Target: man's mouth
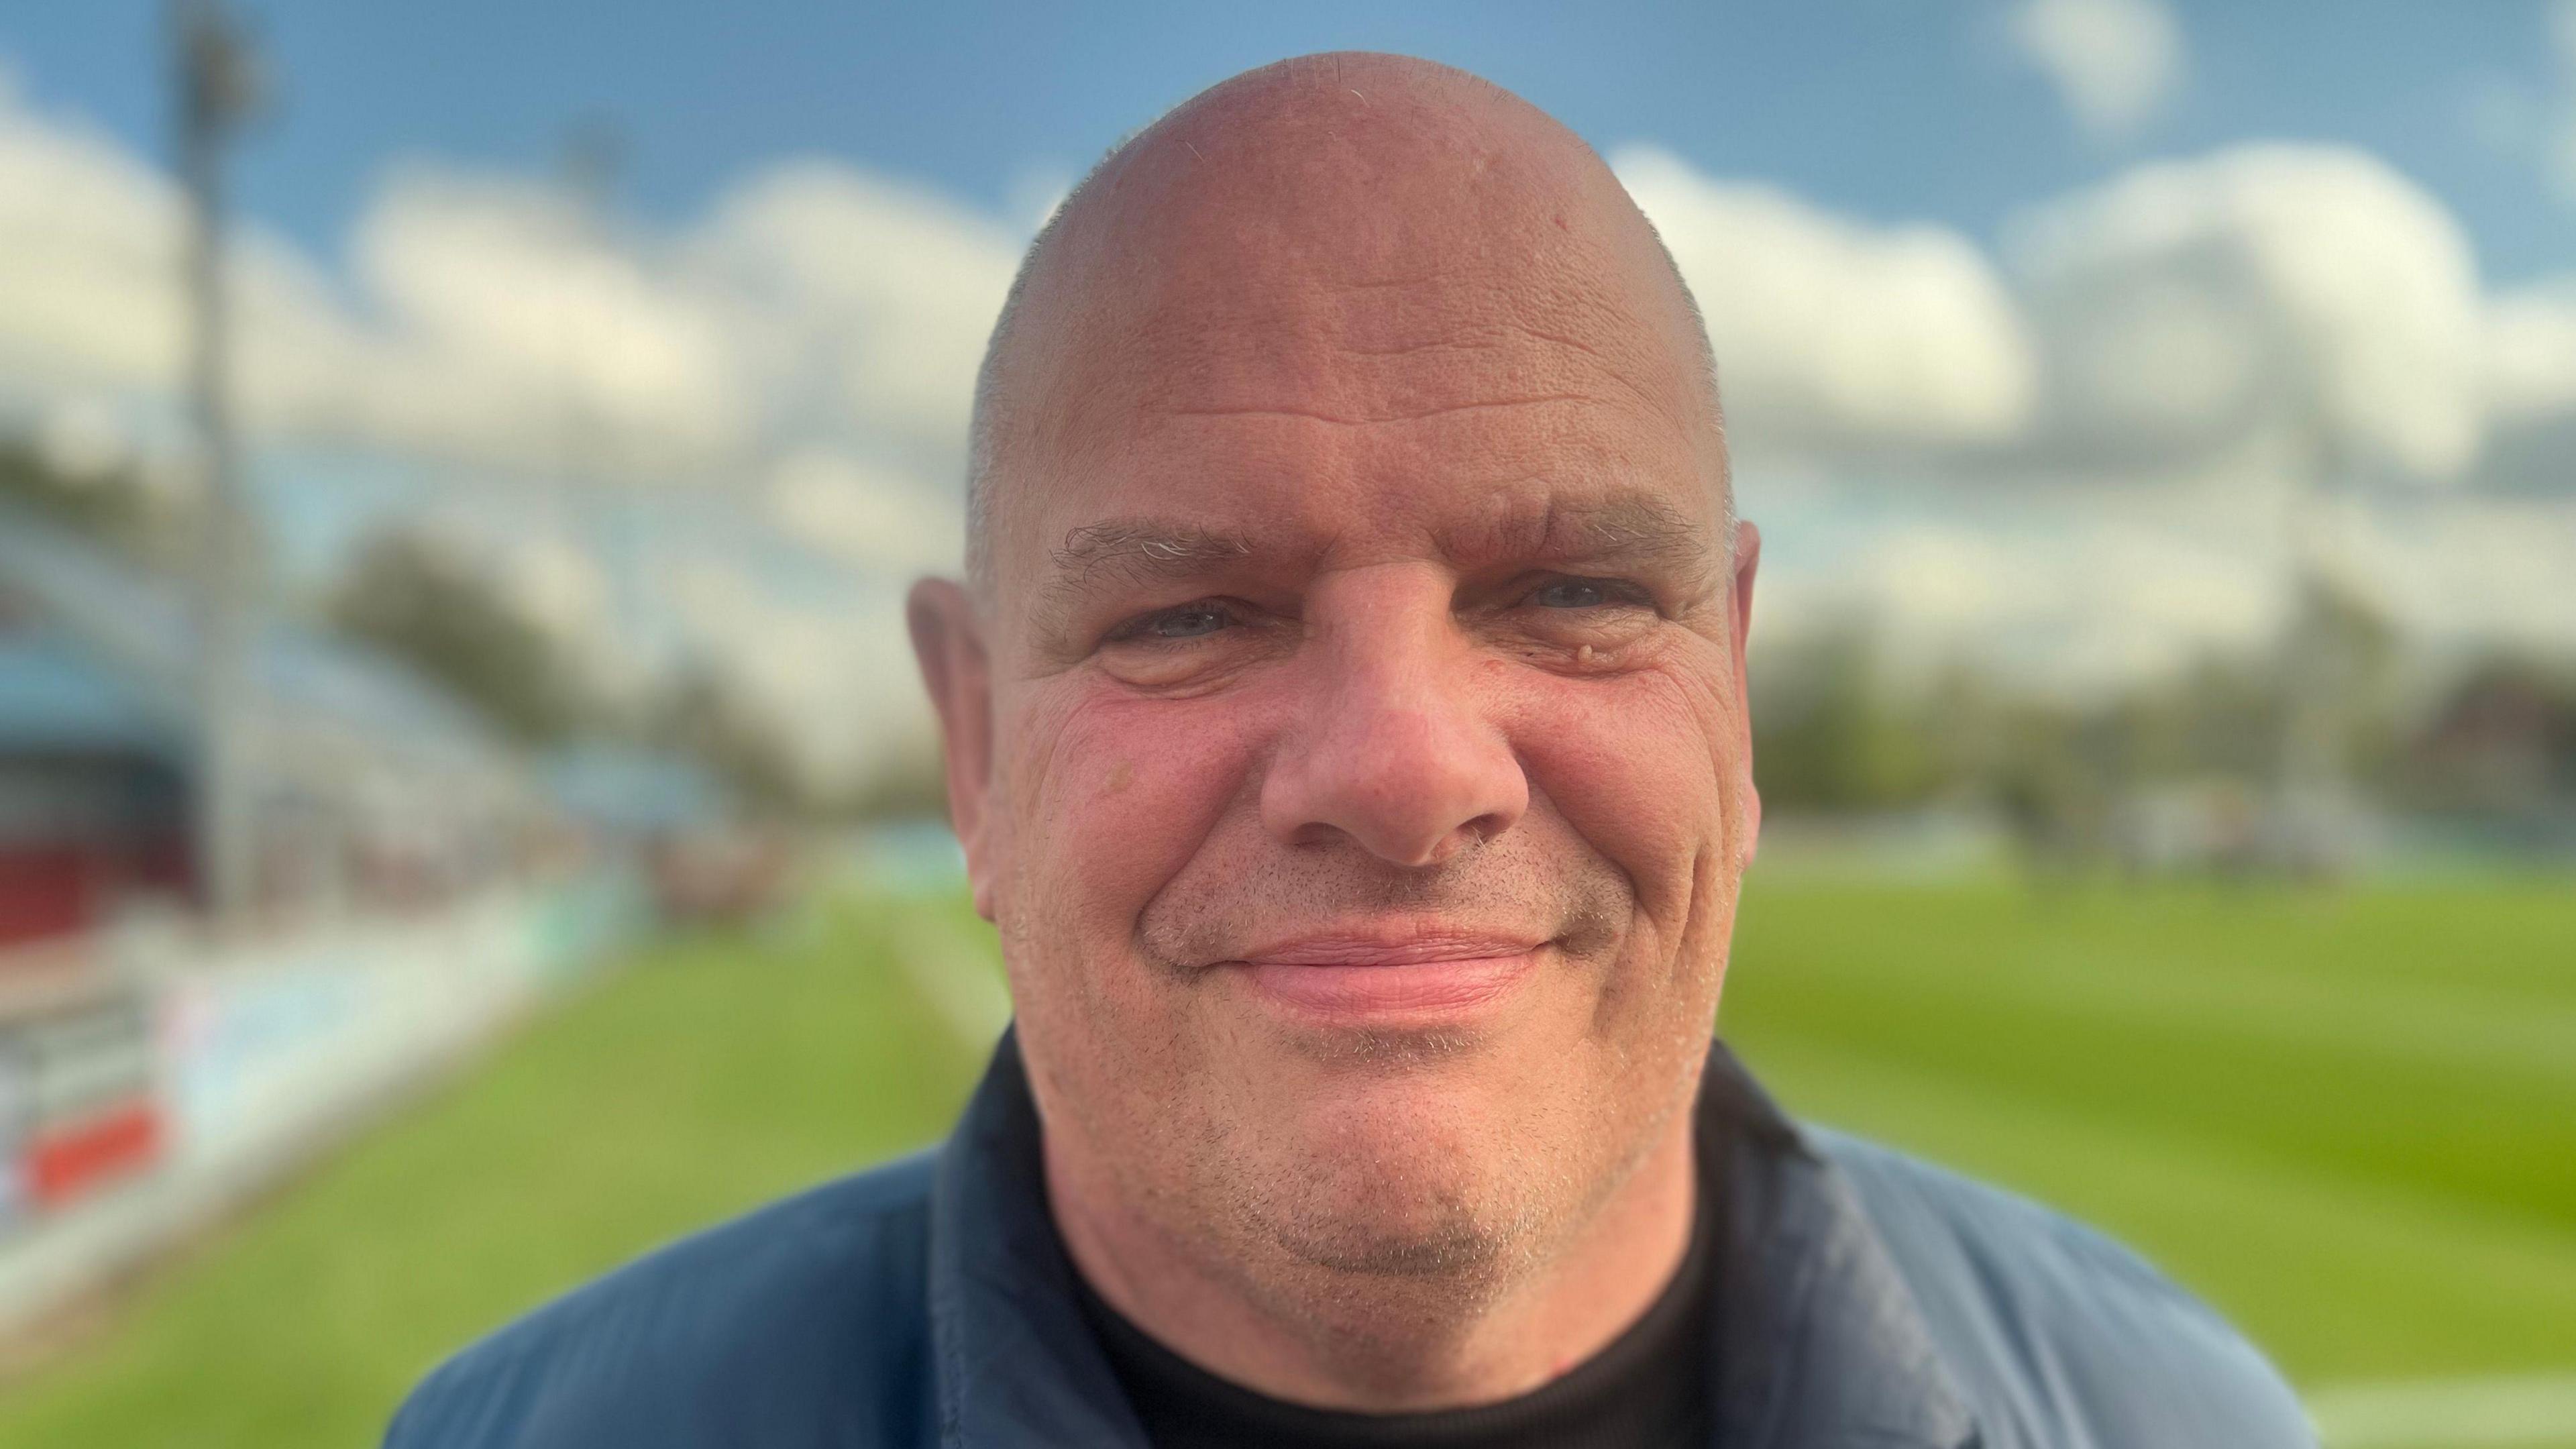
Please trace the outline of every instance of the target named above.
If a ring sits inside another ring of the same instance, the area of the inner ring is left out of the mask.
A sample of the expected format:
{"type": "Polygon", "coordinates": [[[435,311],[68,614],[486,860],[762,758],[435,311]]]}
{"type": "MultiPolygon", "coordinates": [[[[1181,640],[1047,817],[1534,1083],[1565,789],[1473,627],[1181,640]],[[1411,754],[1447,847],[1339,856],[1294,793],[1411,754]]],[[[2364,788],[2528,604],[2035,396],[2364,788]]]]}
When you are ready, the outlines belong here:
{"type": "Polygon", "coordinates": [[[1448,930],[1319,934],[1277,941],[1222,964],[1242,969],[1258,994],[1302,1017],[1340,1024],[1431,1025],[1470,1014],[1501,999],[1534,970],[1551,942],[1531,936],[1448,930]]]}

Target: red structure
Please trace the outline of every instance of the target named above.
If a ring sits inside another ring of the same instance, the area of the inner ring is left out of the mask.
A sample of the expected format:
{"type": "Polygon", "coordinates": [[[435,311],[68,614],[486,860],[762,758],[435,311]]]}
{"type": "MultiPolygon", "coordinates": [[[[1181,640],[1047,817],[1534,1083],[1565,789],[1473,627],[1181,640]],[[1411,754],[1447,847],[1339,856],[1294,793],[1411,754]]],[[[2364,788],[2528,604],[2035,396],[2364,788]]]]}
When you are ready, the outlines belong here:
{"type": "Polygon", "coordinates": [[[0,625],[0,947],[86,930],[105,921],[121,903],[143,895],[185,898],[192,879],[183,752],[139,690],[50,628],[0,625]]]}

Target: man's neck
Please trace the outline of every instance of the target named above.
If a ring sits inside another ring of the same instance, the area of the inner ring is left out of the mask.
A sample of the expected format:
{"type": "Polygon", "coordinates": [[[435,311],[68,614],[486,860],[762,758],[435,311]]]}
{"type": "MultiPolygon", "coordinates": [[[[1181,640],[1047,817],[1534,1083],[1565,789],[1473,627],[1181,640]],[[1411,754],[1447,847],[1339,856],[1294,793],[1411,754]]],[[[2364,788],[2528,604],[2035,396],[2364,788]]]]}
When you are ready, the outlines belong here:
{"type": "Polygon", "coordinates": [[[1052,1131],[1044,1139],[1048,1202],[1074,1266],[1105,1302],[1160,1342],[1219,1376],[1273,1397],[1319,1407],[1394,1412],[1490,1403],[1530,1391],[1590,1358],[1641,1316],[1668,1284],[1687,1250],[1695,1195],[1692,1116],[1684,1109],[1585,1221],[1509,1275],[1407,1276],[1345,1272],[1292,1261],[1211,1264],[1121,1202],[1110,1184],[1052,1131]]]}

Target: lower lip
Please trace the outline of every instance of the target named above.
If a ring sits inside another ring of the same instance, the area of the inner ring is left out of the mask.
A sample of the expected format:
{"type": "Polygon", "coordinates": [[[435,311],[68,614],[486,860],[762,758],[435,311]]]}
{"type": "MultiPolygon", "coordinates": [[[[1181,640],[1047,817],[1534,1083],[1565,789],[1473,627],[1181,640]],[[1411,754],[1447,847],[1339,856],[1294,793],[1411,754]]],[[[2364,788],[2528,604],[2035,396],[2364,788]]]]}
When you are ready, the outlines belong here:
{"type": "Polygon", "coordinates": [[[1353,1022],[1427,1020],[1467,1015],[1500,999],[1535,967],[1537,951],[1508,955],[1390,964],[1329,965],[1264,962],[1240,963],[1259,993],[1306,1016],[1353,1022]]]}

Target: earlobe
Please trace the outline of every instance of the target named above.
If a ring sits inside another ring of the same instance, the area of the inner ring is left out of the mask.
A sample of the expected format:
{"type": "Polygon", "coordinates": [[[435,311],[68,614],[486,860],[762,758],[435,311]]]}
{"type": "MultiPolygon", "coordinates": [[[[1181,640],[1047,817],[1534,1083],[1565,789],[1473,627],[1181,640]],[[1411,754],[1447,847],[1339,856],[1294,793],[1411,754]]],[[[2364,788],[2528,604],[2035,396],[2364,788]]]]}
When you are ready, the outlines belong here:
{"type": "Polygon", "coordinates": [[[1734,642],[1740,667],[1749,633],[1755,581],[1762,544],[1760,529],[1750,521],[1740,521],[1736,527],[1735,552],[1735,576],[1732,582],[1734,610],[1734,642]]]}
{"type": "Polygon", "coordinates": [[[907,623],[927,693],[936,713],[943,749],[946,789],[952,825],[966,854],[977,911],[988,919],[992,916],[984,825],[992,763],[992,710],[988,660],[973,602],[962,584],[936,578],[916,581],[907,599],[907,623]]]}
{"type": "Polygon", "coordinates": [[[1753,771],[1750,702],[1747,658],[1755,579],[1760,558],[1761,540],[1760,530],[1751,522],[1740,522],[1737,527],[1733,597],[1732,641],[1742,733],[1739,743],[1744,758],[1743,775],[1745,794],[1744,837],[1739,848],[1738,870],[1749,868],[1757,852],[1762,814],[1759,794],[1753,771]]]}

